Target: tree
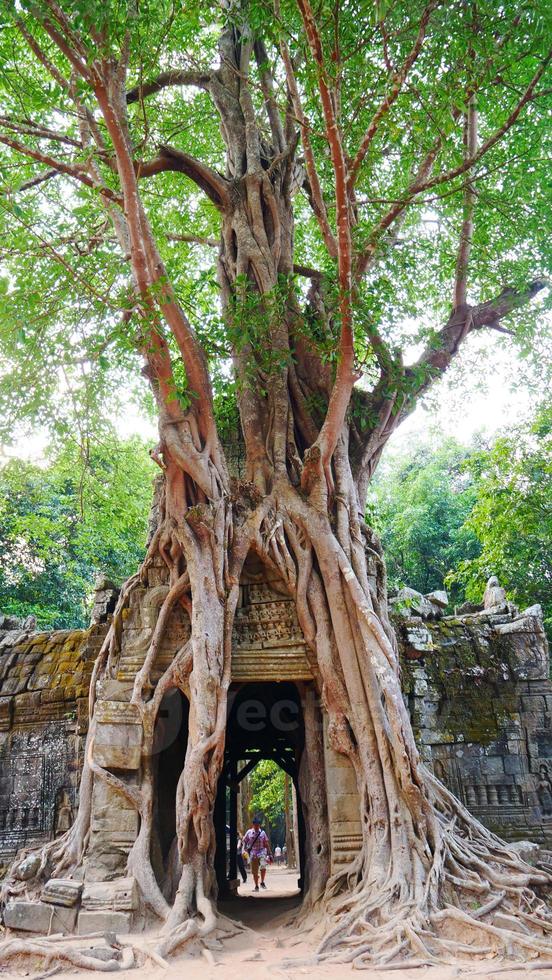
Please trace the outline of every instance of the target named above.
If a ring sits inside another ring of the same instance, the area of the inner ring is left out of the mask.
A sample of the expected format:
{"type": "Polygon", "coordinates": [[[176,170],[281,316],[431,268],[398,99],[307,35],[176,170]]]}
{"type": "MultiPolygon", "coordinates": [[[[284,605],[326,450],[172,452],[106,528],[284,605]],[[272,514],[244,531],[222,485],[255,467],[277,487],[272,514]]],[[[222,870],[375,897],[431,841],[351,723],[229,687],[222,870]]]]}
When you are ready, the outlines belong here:
{"type": "Polygon", "coordinates": [[[250,777],[251,781],[252,795],[250,804],[252,811],[261,811],[269,821],[271,825],[281,820],[283,814],[284,772],[273,760],[262,760],[254,769],[250,777]]]}
{"type": "MultiPolygon", "coordinates": [[[[118,643],[120,617],[158,554],[167,566],[170,585],[131,699],[141,717],[145,741],[140,785],[131,785],[86,757],[78,817],[66,838],[51,845],[47,857],[55,874],[67,874],[82,861],[88,831],[92,777],[115,787],[140,813],[140,832],[127,866],[139,881],[143,903],[165,921],[162,952],[215,928],[212,812],[223,759],[233,620],[243,562],[252,549],[295,598],[299,622],[317,661],[332,745],[353,762],[363,809],[363,846],[357,862],[330,882],[322,826],[311,824],[310,901],[324,900],[335,920],[317,955],[383,963],[399,955],[434,960],[458,947],[440,931],[457,926],[524,952],[549,950],[546,938],[489,926],[472,908],[474,890],[486,909],[501,908],[548,932],[549,926],[530,887],[547,884],[549,875],[526,866],[476,822],[420,762],[400,688],[395,638],[388,621],[382,551],[363,519],[367,485],[390,435],[449,366],[468,337],[483,331],[519,330],[519,342],[543,360],[528,303],[543,291],[549,244],[542,222],[549,209],[545,121],[552,53],[547,46],[551,15],[547,5],[441,4],[436,0],[375,6],[294,0],[223,2],[211,13],[200,3],[176,9],[167,0],[138,4],[115,0],[22,0],[4,18],[2,144],[8,230],[7,316],[13,317],[13,377],[41,361],[91,364],[90,398],[107,385],[103,364],[111,355],[117,372],[140,357],[158,409],[160,442],[155,454],[166,478],[160,523],[139,573],[127,581],[93,680],[108,670],[118,643]],[[189,746],[178,790],[177,837],[182,873],[172,908],[155,880],[150,861],[154,787],[150,753],[155,717],[166,689],[184,688],[190,700],[189,746]],[[243,479],[231,480],[214,409],[230,360],[245,458],[243,479]],[[192,634],[153,690],[149,676],[170,611],[179,602],[190,614],[192,634]],[[424,314],[419,357],[407,363],[408,321],[424,314]],[[206,249],[218,239],[216,294],[208,257],[190,259],[190,238],[206,249]],[[51,309],[57,289],[71,299],[51,309]]],[[[38,395],[22,383],[17,400],[41,408],[54,381],[50,370],[38,395]]],[[[317,781],[311,779],[306,805],[317,815],[317,781]]],[[[92,684],[89,745],[94,741],[94,688],[92,684]]]]}
{"type": "MultiPolygon", "coordinates": [[[[448,438],[435,446],[421,440],[380,468],[369,495],[368,515],[371,523],[380,535],[385,556],[390,587],[396,589],[409,586],[423,593],[442,588],[445,579],[460,563],[476,558],[480,550],[475,532],[467,522],[476,498],[477,484],[469,466],[472,450],[448,438]]],[[[457,584],[452,596],[453,601],[462,600],[457,584]]]]}
{"type": "Polygon", "coordinates": [[[466,589],[468,597],[479,601],[487,578],[492,574],[497,575],[513,601],[524,607],[538,603],[542,604],[547,629],[552,628],[552,569],[551,554],[552,532],[552,409],[543,405],[531,422],[518,425],[497,439],[487,452],[481,451],[470,457],[468,464],[476,489],[474,505],[466,521],[467,528],[476,534],[481,546],[480,554],[460,562],[454,576],[466,589]]]}
{"type": "Polygon", "coordinates": [[[14,458],[0,470],[0,609],[3,613],[24,617],[34,614],[39,628],[85,627],[90,616],[87,608],[96,576],[102,572],[119,584],[134,570],[144,554],[153,475],[153,468],[140,441],[133,439],[121,444],[112,439],[88,447],[87,455],[71,442],[52,456],[47,467],[14,458]]]}

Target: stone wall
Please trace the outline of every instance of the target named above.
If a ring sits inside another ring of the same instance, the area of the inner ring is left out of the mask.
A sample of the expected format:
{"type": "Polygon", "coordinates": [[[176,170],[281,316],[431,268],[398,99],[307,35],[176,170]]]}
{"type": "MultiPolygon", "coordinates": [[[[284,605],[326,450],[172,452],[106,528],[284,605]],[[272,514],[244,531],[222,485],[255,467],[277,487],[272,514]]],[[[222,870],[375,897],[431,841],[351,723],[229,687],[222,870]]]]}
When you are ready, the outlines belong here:
{"type": "Polygon", "coordinates": [[[439,778],[491,829],[509,839],[528,839],[552,847],[552,685],[549,678],[549,652],[539,607],[533,607],[522,614],[507,606],[500,611],[482,611],[475,614],[434,619],[412,616],[398,621],[398,631],[403,657],[403,687],[420,750],[439,778]]]}
{"type": "Polygon", "coordinates": [[[88,690],[93,663],[106,629],[105,624],[99,624],[86,631],[35,632],[11,623],[9,629],[0,631],[0,870],[25,845],[50,839],[68,827],[74,817],[88,716],[88,690]]]}

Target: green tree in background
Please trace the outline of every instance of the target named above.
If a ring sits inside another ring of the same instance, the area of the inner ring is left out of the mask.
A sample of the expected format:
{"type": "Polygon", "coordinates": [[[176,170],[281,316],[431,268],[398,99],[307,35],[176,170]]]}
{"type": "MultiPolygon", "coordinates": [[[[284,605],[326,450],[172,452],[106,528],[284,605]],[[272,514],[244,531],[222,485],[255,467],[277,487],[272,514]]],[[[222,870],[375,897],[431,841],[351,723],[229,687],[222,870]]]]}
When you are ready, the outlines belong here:
{"type": "Polygon", "coordinates": [[[261,760],[253,770],[250,777],[252,793],[251,802],[252,812],[261,812],[272,826],[282,821],[284,813],[284,783],[285,775],[283,770],[272,760],[261,760]]]}
{"type": "Polygon", "coordinates": [[[552,631],[552,405],[540,409],[533,421],[516,426],[497,439],[491,448],[472,453],[468,458],[467,469],[476,490],[474,505],[465,523],[464,532],[475,534],[480,544],[480,554],[460,560],[453,581],[464,586],[467,598],[480,600],[485,581],[490,574],[496,574],[512,600],[522,607],[538,603],[542,604],[548,632],[552,631]]]}
{"type": "MultiPolygon", "coordinates": [[[[442,588],[445,577],[463,560],[475,559],[480,549],[475,530],[465,523],[475,503],[477,490],[474,477],[465,465],[471,451],[451,438],[436,446],[420,440],[405,453],[393,457],[382,466],[373,483],[369,501],[368,521],[379,531],[386,557],[390,590],[406,585],[423,593],[442,588]]],[[[452,588],[453,601],[462,601],[461,585],[458,581],[452,588]]]]}
{"type": "Polygon", "coordinates": [[[86,625],[87,604],[96,574],[103,572],[118,584],[134,569],[144,554],[148,514],[151,502],[154,467],[142,442],[135,438],[122,443],[111,438],[90,446],[84,451],[73,443],[51,455],[48,465],[44,466],[14,458],[0,470],[0,611],[19,616],[35,615],[40,628],[76,627],[86,625]]]}

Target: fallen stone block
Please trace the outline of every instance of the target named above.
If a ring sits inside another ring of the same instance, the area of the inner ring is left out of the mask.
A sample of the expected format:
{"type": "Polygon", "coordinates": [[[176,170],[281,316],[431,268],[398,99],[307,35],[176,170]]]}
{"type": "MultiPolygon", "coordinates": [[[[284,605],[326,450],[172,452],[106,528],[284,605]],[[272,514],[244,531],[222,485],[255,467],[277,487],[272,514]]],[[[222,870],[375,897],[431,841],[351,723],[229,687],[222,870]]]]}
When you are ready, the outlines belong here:
{"type": "Polygon", "coordinates": [[[72,879],[50,879],[43,888],[41,897],[42,901],[56,906],[71,907],[77,905],[81,895],[83,887],[83,883],[72,879]]]}
{"type": "Polygon", "coordinates": [[[448,593],[444,590],[436,590],[424,596],[432,604],[441,608],[447,608],[449,600],[448,600],[448,593]]]}

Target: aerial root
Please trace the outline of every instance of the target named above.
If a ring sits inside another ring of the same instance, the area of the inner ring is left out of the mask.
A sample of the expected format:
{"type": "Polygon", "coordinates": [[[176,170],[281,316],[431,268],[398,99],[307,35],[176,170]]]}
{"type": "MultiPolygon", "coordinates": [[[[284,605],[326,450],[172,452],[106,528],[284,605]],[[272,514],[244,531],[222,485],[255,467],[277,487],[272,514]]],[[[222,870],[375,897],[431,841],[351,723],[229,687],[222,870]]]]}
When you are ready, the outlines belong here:
{"type": "Polygon", "coordinates": [[[527,963],[520,963],[507,965],[491,971],[488,971],[488,975],[494,975],[518,971],[521,969],[525,972],[541,970],[552,970],[552,960],[540,960],[527,963]]]}

